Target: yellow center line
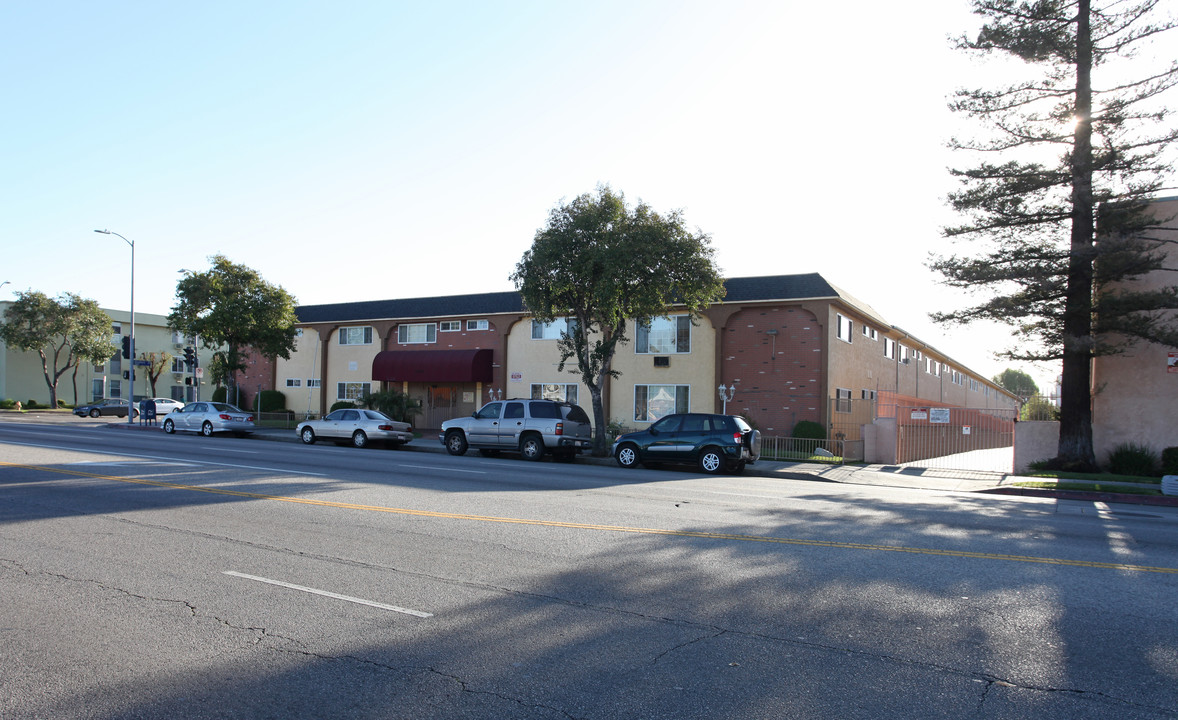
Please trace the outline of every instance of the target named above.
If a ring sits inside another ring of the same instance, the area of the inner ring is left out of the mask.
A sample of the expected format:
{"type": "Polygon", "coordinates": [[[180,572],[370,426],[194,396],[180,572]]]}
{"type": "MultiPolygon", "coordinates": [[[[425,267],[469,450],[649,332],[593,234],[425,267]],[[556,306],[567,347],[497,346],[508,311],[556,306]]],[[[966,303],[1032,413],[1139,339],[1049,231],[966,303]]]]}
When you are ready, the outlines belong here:
{"type": "Polygon", "coordinates": [[[1178,574],[1178,568],[1173,568],[1031,556],[844,542],[682,530],[677,530],[516,518],[433,511],[350,503],[247,492],[214,487],[206,487],[139,478],[111,476],[66,469],[1,462],[1,466],[135,484],[253,499],[278,501],[312,506],[397,514],[410,516],[612,532],[737,541],[838,549],[866,550],[976,559],[992,560],[1153,573],[1178,574]]]}

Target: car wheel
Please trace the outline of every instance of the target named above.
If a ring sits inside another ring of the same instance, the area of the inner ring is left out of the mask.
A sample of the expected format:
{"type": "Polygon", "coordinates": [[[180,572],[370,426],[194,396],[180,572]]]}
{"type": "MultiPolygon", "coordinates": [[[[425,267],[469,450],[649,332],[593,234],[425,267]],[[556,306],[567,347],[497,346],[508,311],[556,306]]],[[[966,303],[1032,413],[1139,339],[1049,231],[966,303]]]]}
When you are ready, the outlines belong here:
{"type": "Polygon", "coordinates": [[[464,455],[468,448],[468,444],[462,431],[450,431],[445,437],[445,445],[449,454],[454,455],[464,455]]]}
{"type": "Polygon", "coordinates": [[[166,419],[163,424],[163,431],[168,434],[173,434],[175,431],[175,426],[174,422],[170,419],[166,419]]]}
{"type": "Polygon", "coordinates": [[[316,440],[315,434],[312,428],[308,427],[302,430],[300,437],[304,444],[314,444],[316,440]]]}
{"type": "Polygon", "coordinates": [[[201,429],[201,434],[207,437],[213,436],[214,432],[213,426],[210,421],[205,421],[201,429]]]}
{"type": "Polygon", "coordinates": [[[352,437],[352,445],[357,448],[363,448],[367,446],[368,442],[367,435],[361,430],[357,430],[352,437]]]}
{"type": "Polygon", "coordinates": [[[96,419],[99,418],[101,413],[98,409],[94,408],[89,411],[89,416],[96,419]]]}
{"type": "Polygon", "coordinates": [[[639,463],[637,446],[630,444],[624,444],[618,448],[615,454],[615,458],[619,466],[623,468],[630,469],[636,468],[639,463]]]}
{"type": "Polygon", "coordinates": [[[523,438],[520,443],[520,451],[524,459],[532,461],[537,461],[543,458],[545,447],[541,438],[535,435],[528,435],[523,438]]]}
{"type": "Polygon", "coordinates": [[[712,474],[716,474],[722,471],[726,465],[726,461],[722,452],[717,447],[708,447],[701,452],[698,459],[698,465],[700,470],[706,473],[712,474]]]}
{"type": "Polygon", "coordinates": [[[132,413],[132,419],[136,419],[138,418],[140,414],[138,410],[134,410],[132,413]]]}

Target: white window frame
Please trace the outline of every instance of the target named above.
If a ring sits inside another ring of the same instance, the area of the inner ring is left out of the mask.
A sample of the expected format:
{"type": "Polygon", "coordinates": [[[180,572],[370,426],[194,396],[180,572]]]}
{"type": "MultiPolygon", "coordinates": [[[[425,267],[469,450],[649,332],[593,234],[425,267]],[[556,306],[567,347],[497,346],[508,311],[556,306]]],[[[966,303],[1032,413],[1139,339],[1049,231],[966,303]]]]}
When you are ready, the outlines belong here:
{"type": "Polygon", "coordinates": [[[840,313],[836,313],[836,335],[839,339],[848,343],[852,343],[853,333],[853,322],[848,318],[840,313]]]}
{"type": "Polygon", "coordinates": [[[285,386],[289,388],[294,388],[301,387],[302,382],[300,378],[287,378],[285,386]]]}
{"type": "Polygon", "coordinates": [[[852,391],[848,388],[836,388],[835,406],[833,410],[837,413],[851,413],[851,407],[852,391]]]}
{"type": "Polygon", "coordinates": [[[321,388],[321,384],[322,382],[320,378],[309,378],[306,382],[308,388],[321,388]]]}
{"type": "Polygon", "coordinates": [[[884,339],[883,351],[884,357],[891,359],[895,359],[896,353],[896,345],[895,341],[886,337],[884,339]]]}
{"type": "Polygon", "coordinates": [[[530,389],[530,399],[545,399],[578,404],[579,385],[575,383],[532,383],[530,389]]]}
{"type": "Polygon", "coordinates": [[[876,329],[869,326],[863,323],[862,328],[862,334],[870,339],[874,341],[878,341],[878,333],[876,329]]]}
{"type": "Polygon", "coordinates": [[[575,321],[570,318],[558,318],[550,323],[541,323],[533,319],[531,322],[531,334],[530,336],[532,340],[559,340],[564,333],[571,333],[570,328],[575,327],[575,321]]]}
{"type": "Polygon", "coordinates": [[[690,385],[682,384],[638,384],[634,385],[633,406],[633,416],[635,422],[655,422],[669,414],[690,412],[690,385]],[[651,388],[673,388],[674,395],[673,408],[668,412],[657,415],[652,415],[649,401],[651,388]],[[640,387],[644,396],[645,417],[639,415],[639,404],[640,387]]]}
{"type": "Polygon", "coordinates": [[[438,332],[457,332],[462,330],[462,321],[452,320],[454,321],[440,321],[438,324],[438,332]]]}
{"type": "Polygon", "coordinates": [[[366,394],[371,394],[371,382],[337,382],[337,400],[356,400],[366,394]]]}
{"type": "Polygon", "coordinates": [[[635,335],[635,353],[658,355],[691,354],[692,326],[689,315],[680,314],[652,319],[650,325],[637,325],[635,335]],[[650,349],[652,333],[658,341],[663,343],[654,350],[650,349]],[[665,349],[668,341],[673,349],[665,349]],[[683,345],[687,349],[680,349],[683,345]]]}
{"type": "Polygon", "coordinates": [[[437,332],[437,323],[408,323],[398,325],[397,332],[397,340],[398,344],[432,344],[437,342],[436,336],[437,332]]]}
{"type": "Polygon", "coordinates": [[[368,345],[372,344],[373,330],[371,326],[354,326],[339,328],[338,337],[338,345],[345,346],[368,345]]]}
{"type": "Polygon", "coordinates": [[[489,329],[489,321],[485,319],[480,319],[476,320],[466,320],[466,331],[484,331],[489,329]]]}

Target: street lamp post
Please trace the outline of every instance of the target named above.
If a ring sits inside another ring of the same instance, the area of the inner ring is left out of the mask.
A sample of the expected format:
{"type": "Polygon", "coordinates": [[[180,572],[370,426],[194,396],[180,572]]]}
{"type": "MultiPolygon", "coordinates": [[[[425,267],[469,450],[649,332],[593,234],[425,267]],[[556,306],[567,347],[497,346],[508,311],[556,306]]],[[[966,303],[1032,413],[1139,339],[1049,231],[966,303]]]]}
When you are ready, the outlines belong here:
{"type": "Polygon", "coordinates": [[[136,376],[135,367],[135,322],[134,299],[134,257],[135,243],[118,233],[104,229],[94,231],[98,233],[118,236],[131,247],[131,290],[130,313],[130,338],[129,342],[130,366],[129,374],[130,388],[128,395],[128,423],[134,423],[134,389],[136,376]]]}
{"type": "Polygon", "coordinates": [[[727,387],[722,383],[718,388],[719,399],[722,401],[722,414],[727,414],[726,409],[727,403],[733,399],[736,389],[735,380],[731,386],[732,387],[727,387]]]}

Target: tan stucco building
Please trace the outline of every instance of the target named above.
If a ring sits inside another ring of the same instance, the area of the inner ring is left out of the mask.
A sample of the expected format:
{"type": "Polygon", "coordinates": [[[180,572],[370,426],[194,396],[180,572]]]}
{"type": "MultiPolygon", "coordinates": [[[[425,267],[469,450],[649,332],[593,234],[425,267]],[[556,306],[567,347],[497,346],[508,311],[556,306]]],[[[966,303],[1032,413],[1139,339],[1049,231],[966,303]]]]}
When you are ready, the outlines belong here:
{"type": "MultiPolygon", "coordinates": [[[[173,356],[156,380],[154,393],[145,367],[137,367],[134,389],[125,374],[131,370],[131,362],[121,356],[122,338],[130,333],[130,313],[126,311],[102,309],[111,319],[111,359],[101,365],[83,364],[61,376],[57,390],[58,400],[72,405],[83,404],[99,398],[127,398],[132,391],[135,399],[150,397],[167,397],[186,401],[194,397],[193,373],[186,370],[183,362],[186,340],[168,328],[165,316],[143,313],[135,313],[136,356],[154,353],[159,357],[164,353],[173,356]]],[[[26,404],[30,399],[43,406],[49,405],[50,397],[39,355],[36,351],[24,352],[9,347],[0,339],[0,398],[16,400],[26,404]]],[[[202,348],[198,352],[201,365],[207,367],[212,358],[212,351],[202,348]]],[[[211,389],[206,380],[202,387],[203,398],[211,397],[211,389]]],[[[0,302],[0,319],[11,302],[0,302]]]]}
{"type": "MultiPolygon", "coordinates": [[[[1165,448],[1178,446],[1178,348],[1142,342],[1122,354],[1099,357],[1093,361],[1093,445],[1097,461],[1103,463],[1111,450],[1124,443],[1144,444],[1159,452],[1165,448]]],[[[1178,197],[1157,198],[1149,210],[1161,226],[1150,234],[1166,242],[1163,246],[1168,258],[1164,265],[1172,269],[1178,266],[1178,197]]],[[[1173,271],[1159,270],[1148,274],[1131,285],[1132,289],[1145,290],[1174,286],[1177,282],[1173,271]]],[[[1168,311],[1171,319],[1177,314],[1173,311],[1168,311]]]]}
{"type": "MultiPolygon", "coordinates": [[[[811,420],[829,427],[867,422],[860,411],[883,402],[1014,409],[1015,399],[978,374],[888,322],[868,306],[836,288],[818,274],[729,278],[726,298],[693,321],[673,308],[647,328],[627,327],[628,342],[619,347],[612,366],[622,374],[607,383],[604,400],[608,420],[624,427],[643,427],[664,414],[677,411],[719,412],[724,406],[717,387],[736,387],[726,410],[751,418],[766,435],[788,435],[799,420],[811,420]]],[[[437,427],[443,419],[471,413],[492,397],[551,397],[571,400],[591,411],[591,398],[571,364],[560,372],[557,342],[564,320],[545,326],[529,318],[516,292],[304,306],[297,309],[302,335],[290,360],[276,360],[274,386],[285,394],[287,407],[297,413],[323,413],[335,402],[394,387],[422,401],[425,411],[415,422],[421,427],[437,427]]]]}

